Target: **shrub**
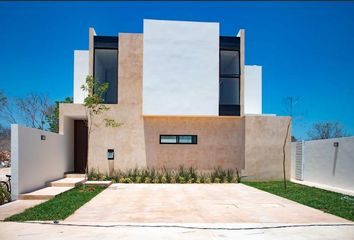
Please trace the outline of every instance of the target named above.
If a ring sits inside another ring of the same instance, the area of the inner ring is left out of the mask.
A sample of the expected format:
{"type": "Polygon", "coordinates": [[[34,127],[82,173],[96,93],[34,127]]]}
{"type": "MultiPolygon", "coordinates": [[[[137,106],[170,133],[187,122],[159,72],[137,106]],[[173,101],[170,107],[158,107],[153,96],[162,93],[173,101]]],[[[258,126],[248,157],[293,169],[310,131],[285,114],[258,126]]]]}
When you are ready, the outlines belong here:
{"type": "Polygon", "coordinates": [[[5,204],[3,203],[9,202],[11,201],[11,197],[9,192],[7,192],[7,191],[2,184],[1,186],[0,184],[0,205],[5,204]]]}
{"type": "Polygon", "coordinates": [[[126,178],[125,179],[125,183],[133,183],[133,181],[128,177],[126,178]]]}
{"type": "Polygon", "coordinates": [[[185,178],[183,176],[179,176],[178,179],[178,183],[183,183],[181,184],[185,183],[185,178]]]}
{"type": "Polygon", "coordinates": [[[151,183],[151,181],[150,177],[146,177],[144,182],[147,183],[151,183]]]}
{"type": "Polygon", "coordinates": [[[208,172],[201,172],[192,167],[186,168],[181,166],[176,170],[168,170],[164,168],[162,169],[145,168],[141,169],[137,168],[129,169],[125,171],[117,170],[113,172],[110,176],[100,173],[94,169],[90,169],[88,176],[88,180],[112,180],[112,182],[127,183],[236,183],[241,181],[244,176],[240,176],[238,169],[234,170],[230,169],[225,170],[220,168],[216,168],[212,171],[208,172]]]}
{"type": "Polygon", "coordinates": [[[164,176],[162,176],[161,179],[161,183],[164,183],[162,184],[167,183],[167,178],[164,176]]]}
{"type": "Polygon", "coordinates": [[[209,177],[205,178],[204,184],[205,183],[210,184],[211,183],[211,179],[212,178],[209,177]]]}
{"type": "Polygon", "coordinates": [[[154,180],[153,178],[153,183],[158,184],[160,182],[158,176],[155,176],[154,180]]]}
{"type": "Polygon", "coordinates": [[[215,179],[214,177],[214,183],[220,183],[221,182],[220,178],[216,177],[215,179]]]}
{"type": "Polygon", "coordinates": [[[141,176],[136,176],[135,181],[135,183],[141,183],[142,181],[142,180],[141,176]]]}

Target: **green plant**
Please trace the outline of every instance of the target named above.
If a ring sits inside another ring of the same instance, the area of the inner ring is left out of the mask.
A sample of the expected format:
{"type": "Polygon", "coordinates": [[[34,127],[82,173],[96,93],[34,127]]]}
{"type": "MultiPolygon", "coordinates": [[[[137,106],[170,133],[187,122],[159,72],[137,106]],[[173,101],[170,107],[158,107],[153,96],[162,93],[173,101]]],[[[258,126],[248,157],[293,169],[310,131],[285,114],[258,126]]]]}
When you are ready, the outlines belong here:
{"type": "Polygon", "coordinates": [[[170,183],[175,184],[176,183],[176,179],[175,176],[171,176],[170,183]]]}
{"type": "Polygon", "coordinates": [[[141,176],[136,176],[135,181],[135,183],[141,183],[142,181],[142,180],[141,176]]]}
{"type": "Polygon", "coordinates": [[[162,176],[161,179],[161,183],[167,183],[167,178],[164,176],[162,176]]]}
{"type": "Polygon", "coordinates": [[[134,182],[130,179],[132,178],[127,177],[126,179],[125,177],[125,183],[132,183],[134,182]]]}
{"type": "Polygon", "coordinates": [[[185,183],[185,178],[183,176],[179,176],[178,179],[178,183],[183,183],[181,184],[185,183]]]}
{"type": "Polygon", "coordinates": [[[214,178],[214,183],[220,183],[221,181],[221,179],[217,177],[214,178]]]}
{"type": "Polygon", "coordinates": [[[76,211],[76,210],[89,201],[95,196],[99,193],[105,189],[105,187],[99,186],[86,186],[86,188],[82,185],[74,188],[66,192],[60,194],[49,200],[34,207],[26,209],[24,212],[17,214],[5,219],[5,221],[37,221],[58,220],[62,220],[66,218],[76,211]]]}
{"type": "Polygon", "coordinates": [[[10,194],[2,184],[0,186],[0,205],[2,205],[3,204],[11,201],[11,196],[10,194]]]}
{"type": "Polygon", "coordinates": [[[125,183],[125,179],[126,178],[122,177],[119,179],[119,183],[125,183]]]}
{"type": "Polygon", "coordinates": [[[158,184],[160,181],[158,177],[159,176],[155,176],[153,180],[153,183],[158,184]]]}
{"type": "Polygon", "coordinates": [[[144,182],[147,183],[151,183],[151,178],[150,177],[146,177],[144,182]]]}
{"type": "Polygon", "coordinates": [[[208,184],[210,184],[212,182],[210,177],[205,178],[205,181],[204,182],[208,184]]]}
{"type": "MultiPolygon", "coordinates": [[[[110,109],[104,102],[104,98],[103,97],[109,87],[109,85],[107,82],[103,83],[98,82],[92,75],[87,75],[85,83],[81,87],[82,90],[87,93],[87,95],[84,100],[84,104],[87,118],[86,123],[88,130],[87,129],[88,138],[88,142],[91,143],[91,134],[93,130],[93,124],[97,116],[102,114],[110,109]]],[[[105,118],[105,126],[113,128],[119,127],[122,124],[117,122],[113,119],[105,118]]],[[[87,153],[87,160],[90,155],[90,148],[88,148],[87,153]]],[[[88,166],[86,166],[85,172],[88,176],[88,166]]]]}
{"type": "Polygon", "coordinates": [[[354,221],[354,197],[341,194],[320,189],[314,187],[310,187],[290,182],[287,182],[287,190],[284,189],[283,181],[271,181],[269,182],[244,182],[244,184],[254,187],[259,189],[302,204],[318,209],[327,213],[333,214],[337,216],[345,218],[349,220],[354,221]]]}

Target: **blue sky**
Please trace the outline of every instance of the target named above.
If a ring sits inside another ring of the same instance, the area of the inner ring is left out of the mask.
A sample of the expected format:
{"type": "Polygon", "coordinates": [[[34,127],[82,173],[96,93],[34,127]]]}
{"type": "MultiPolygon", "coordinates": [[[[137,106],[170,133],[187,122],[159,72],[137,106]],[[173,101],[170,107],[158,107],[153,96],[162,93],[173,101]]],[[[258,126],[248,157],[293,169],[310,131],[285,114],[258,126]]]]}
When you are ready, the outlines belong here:
{"type": "Polygon", "coordinates": [[[284,115],[282,99],[288,96],[300,97],[300,101],[296,106],[295,115],[303,115],[301,119],[296,120],[293,133],[297,138],[306,138],[306,132],[312,123],[320,121],[340,121],[350,134],[354,133],[354,2],[203,2],[126,2],[76,2],[12,3],[0,2],[0,88],[10,96],[23,96],[30,92],[47,93],[53,101],[72,96],[73,64],[73,49],[88,49],[88,27],[93,26],[99,35],[115,35],[119,32],[141,33],[143,29],[143,18],[159,19],[220,22],[221,35],[235,35],[241,27],[246,29],[246,64],[263,65],[263,112],[284,115]]]}

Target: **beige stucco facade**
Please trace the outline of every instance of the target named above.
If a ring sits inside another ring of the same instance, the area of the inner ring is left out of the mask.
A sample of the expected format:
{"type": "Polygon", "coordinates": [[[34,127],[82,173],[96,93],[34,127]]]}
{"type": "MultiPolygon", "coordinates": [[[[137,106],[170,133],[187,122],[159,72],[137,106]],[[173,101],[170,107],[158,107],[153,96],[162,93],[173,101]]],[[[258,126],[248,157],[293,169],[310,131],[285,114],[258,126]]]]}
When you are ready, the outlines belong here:
{"type": "MultiPolygon", "coordinates": [[[[166,168],[173,169],[182,166],[187,167],[192,166],[200,170],[211,170],[217,167],[228,169],[238,169],[248,176],[248,179],[282,179],[283,143],[289,118],[270,116],[252,116],[230,117],[217,116],[213,117],[203,116],[196,117],[168,116],[142,116],[143,55],[143,34],[119,34],[118,82],[118,104],[109,104],[109,111],[95,118],[90,136],[89,146],[88,167],[107,173],[120,169],[127,169],[137,167],[166,168]],[[177,134],[198,135],[198,144],[159,144],[160,134],[177,134]],[[108,128],[104,126],[104,119],[108,117],[120,122],[121,126],[117,128],[108,128]],[[113,161],[107,161],[107,149],[114,149],[115,157],[113,161]]],[[[84,106],[80,104],[60,104],[60,132],[64,133],[65,125],[67,121],[78,119],[86,119],[86,112],[84,106]]],[[[290,155],[290,131],[287,138],[286,153],[287,171],[289,171],[290,155]]],[[[94,31],[90,30],[90,39],[94,31]]],[[[92,45],[90,41],[90,51],[92,51],[92,45]]]]}

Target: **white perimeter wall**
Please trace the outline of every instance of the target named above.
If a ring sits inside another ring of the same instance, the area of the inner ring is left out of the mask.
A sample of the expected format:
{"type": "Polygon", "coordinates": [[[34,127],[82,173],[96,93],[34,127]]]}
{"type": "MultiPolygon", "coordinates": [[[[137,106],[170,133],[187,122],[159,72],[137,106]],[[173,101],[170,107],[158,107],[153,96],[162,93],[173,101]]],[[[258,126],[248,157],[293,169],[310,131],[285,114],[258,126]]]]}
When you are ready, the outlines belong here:
{"type": "Polygon", "coordinates": [[[262,114],[262,67],[260,66],[245,66],[245,78],[244,85],[245,83],[244,90],[244,114],[262,114]]]}
{"type": "Polygon", "coordinates": [[[144,20],[144,24],[143,91],[143,115],[209,115],[218,116],[219,94],[219,23],[207,23],[175,21],[144,20]]]}
{"type": "Polygon", "coordinates": [[[73,93],[74,98],[74,100],[73,98],[74,103],[83,103],[85,96],[86,98],[85,93],[81,88],[81,86],[85,83],[87,75],[89,74],[89,51],[87,50],[75,50],[74,53],[74,89],[73,87],[74,95],[73,93]]]}
{"type": "Polygon", "coordinates": [[[11,157],[12,165],[11,169],[12,181],[12,195],[13,199],[17,199],[18,194],[26,193],[46,186],[46,183],[58,179],[63,178],[63,174],[66,172],[72,171],[74,167],[73,152],[73,131],[74,129],[73,120],[65,119],[66,133],[68,134],[63,135],[26,127],[15,124],[11,124],[11,157]],[[46,135],[46,140],[41,140],[41,135],[46,135]]]}
{"type": "MultiPolygon", "coordinates": [[[[345,138],[341,138],[310,141],[305,141],[304,150],[304,165],[303,180],[306,181],[344,189],[354,191],[354,137],[347,137],[345,138]],[[337,155],[337,159],[335,173],[333,176],[333,168],[335,156],[335,148],[332,144],[337,141],[339,144],[337,155]]],[[[295,156],[294,152],[292,154],[292,161],[295,162],[295,156]]],[[[295,151],[295,147],[293,147],[291,151],[295,151]]],[[[292,166],[296,166],[293,162],[292,166]]],[[[293,146],[297,143],[292,143],[293,146]]]]}

